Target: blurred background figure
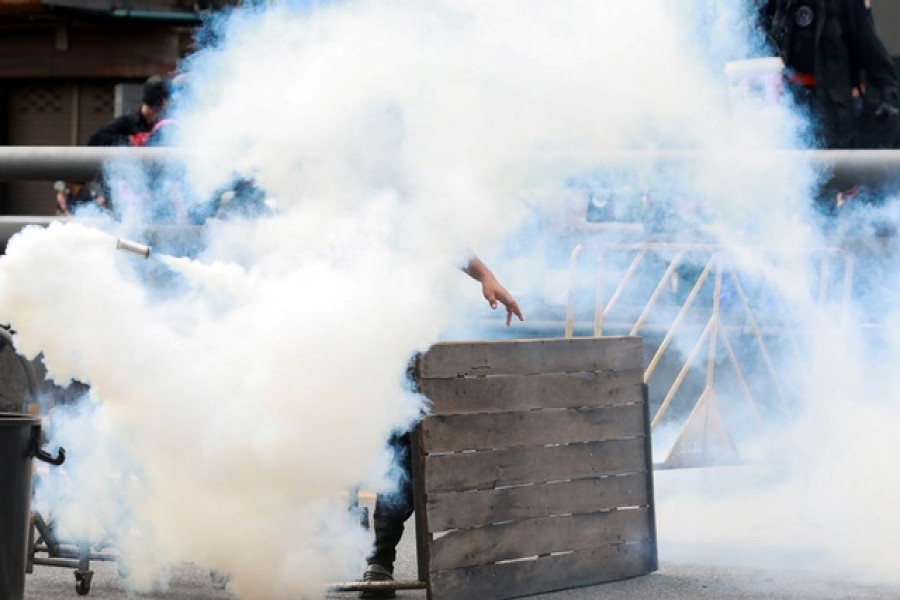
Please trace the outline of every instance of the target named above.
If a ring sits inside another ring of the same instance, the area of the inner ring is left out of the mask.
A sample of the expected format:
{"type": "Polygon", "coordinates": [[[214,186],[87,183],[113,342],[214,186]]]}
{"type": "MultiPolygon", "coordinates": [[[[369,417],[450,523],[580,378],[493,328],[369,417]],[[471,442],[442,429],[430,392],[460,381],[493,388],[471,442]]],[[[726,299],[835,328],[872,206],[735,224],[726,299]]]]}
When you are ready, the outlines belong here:
{"type": "Polygon", "coordinates": [[[212,200],[197,207],[195,211],[194,220],[204,220],[209,216],[222,219],[227,218],[251,218],[272,215],[272,206],[265,193],[252,179],[240,178],[227,188],[215,194],[212,200]]]}
{"type": "Polygon", "coordinates": [[[54,185],[56,204],[56,215],[61,216],[68,216],[74,213],[79,207],[91,205],[106,209],[110,208],[110,204],[99,183],[95,182],[72,182],[56,181],[54,185]]]}
{"type": "Polygon", "coordinates": [[[88,146],[147,146],[157,127],[169,123],[164,117],[171,95],[171,82],[168,77],[158,76],[153,76],[146,81],[143,88],[141,105],[136,111],[122,115],[114,119],[93,133],[88,140],[88,146]]]}

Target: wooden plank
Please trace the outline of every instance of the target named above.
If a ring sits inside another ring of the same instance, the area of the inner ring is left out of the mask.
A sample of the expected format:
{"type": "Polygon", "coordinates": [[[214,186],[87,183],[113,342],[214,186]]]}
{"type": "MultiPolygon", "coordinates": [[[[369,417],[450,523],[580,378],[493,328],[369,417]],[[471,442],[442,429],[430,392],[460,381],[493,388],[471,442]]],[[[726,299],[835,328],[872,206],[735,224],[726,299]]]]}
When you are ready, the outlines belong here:
{"type": "Polygon", "coordinates": [[[174,70],[181,55],[181,40],[183,28],[163,23],[142,21],[138,22],[120,23],[115,27],[79,24],[68,27],[69,46],[67,51],[59,51],[55,45],[55,24],[33,25],[27,28],[0,28],[0,78],[53,78],[64,72],[67,77],[97,77],[144,78],[152,74],[168,73],[174,70]]]}
{"type": "Polygon", "coordinates": [[[536,446],[641,437],[645,431],[643,403],[628,404],[597,408],[538,410],[500,413],[428,416],[422,421],[423,435],[423,449],[426,453],[536,446]]]}
{"type": "Polygon", "coordinates": [[[476,452],[428,455],[425,459],[425,479],[426,493],[470,490],[575,479],[581,479],[621,474],[643,472],[646,468],[645,445],[643,437],[631,439],[604,441],[561,446],[530,448],[521,448],[476,452]]]}
{"type": "Polygon", "coordinates": [[[586,371],[577,373],[444,379],[422,379],[419,383],[421,391],[430,401],[430,414],[452,414],[482,412],[495,412],[544,408],[570,408],[590,406],[605,406],[634,401],[642,396],[643,367],[617,371],[608,370],[586,371]]]}
{"type": "Polygon", "coordinates": [[[429,551],[431,572],[490,564],[503,561],[572,550],[584,550],[610,545],[641,541],[650,538],[649,521],[646,507],[593,513],[534,519],[472,529],[454,530],[432,540],[429,551]]]}
{"type": "MultiPolygon", "coordinates": [[[[429,572],[429,559],[428,552],[430,539],[429,530],[429,523],[430,515],[425,508],[425,494],[423,473],[424,465],[424,456],[421,450],[421,443],[422,433],[421,424],[416,426],[410,436],[411,446],[410,444],[413,491],[413,500],[417,566],[417,580],[427,583],[429,572]]],[[[428,600],[432,597],[429,589],[426,587],[428,600]]]]}
{"type": "MultiPolygon", "coordinates": [[[[645,413],[644,420],[647,434],[644,438],[645,448],[646,471],[645,473],[648,496],[650,498],[648,516],[649,520],[648,526],[653,540],[658,539],[656,521],[655,505],[654,500],[655,496],[653,466],[652,441],[650,433],[649,398],[649,387],[645,383],[643,394],[644,398],[643,405],[645,413]]],[[[658,556],[656,546],[654,541],[652,560],[650,566],[650,570],[654,571],[658,569],[658,556]]]]}
{"type": "Polygon", "coordinates": [[[43,0],[43,4],[51,6],[55,6],[77,8],[94,11],[111,11],[114,6],[113,0],[43,0]]]}
{"type": "MultiPolygon", "coordinates": [[[[121,9],[135,11],[158,12],[183,12],[187,11],[194,12],[192,3],[182,0],[42,0],[45,5],[75,8],[79,8],[92,11],[110,11],[114,9],[121,9]]],[[[198,14],[197,21],[201,20],[198,14]]]]}
{"type": "Polygon", "coordinates": [[[0,2],[0,15],[14,15],[19,16],[46,12],[42,0],[17,0],[14,2],[4,1],[0,2]]]}
{"type": "Polygon", "coordinates": [[[420,358],[419,375],[420,379],[496,375],[555,373],[606,370],[619,370],[639,368],[643,366],[642,340],[638,337],[592,337],[588,338],[495,341],[488,344],[481,342],[461,342],[435,344],[420,358]]]}
{"type": "Polygon", "coordinates": [[[532,560],[503,563],[486,566],[443,571],[432,573],[430,581],[430,591],[434,600],[469,600],[473,598],[499,600],[610,582],[646,574],[652,571],[656,555],[655,541],[649,540],[640,543],[605,547],[557,555],[539,557],[532,560]]]}
{"type": "Polygon", "coordinates": [[[429,495],[426,502],[429,532],[478,527],[508,521],[549,517],[555,515],[584,513],[628,506],[646,506],[651,502],[647,481],[647,474],[640,473],[605,478],[589,479],[459,493],[442,493],[429,495]]]}

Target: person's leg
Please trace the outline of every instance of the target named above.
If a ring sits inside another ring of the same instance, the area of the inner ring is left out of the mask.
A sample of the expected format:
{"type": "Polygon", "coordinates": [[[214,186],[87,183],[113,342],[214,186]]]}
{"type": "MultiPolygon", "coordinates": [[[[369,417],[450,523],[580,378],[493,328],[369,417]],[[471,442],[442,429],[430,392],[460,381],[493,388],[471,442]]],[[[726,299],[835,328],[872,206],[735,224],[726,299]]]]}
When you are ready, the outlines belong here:
{"type": "MultiPolygon", "coordinates": [[[[410,433],[392,438],[390,444],[397,456],[397,460],[400,471],[398,487],[393,493],[377,495],[373,517],[375,540],[373,551],[368,558],[368,566],[364,575],[365,581],[389,581],[393,579],[393,570],[396,557],[396,549],[403,535],[405,521],[413,514],[413,495],[410,440],[410,433]]],[[[376,591],[361,591],[360,598],[394,598],[394,590],[376,591]]]]}

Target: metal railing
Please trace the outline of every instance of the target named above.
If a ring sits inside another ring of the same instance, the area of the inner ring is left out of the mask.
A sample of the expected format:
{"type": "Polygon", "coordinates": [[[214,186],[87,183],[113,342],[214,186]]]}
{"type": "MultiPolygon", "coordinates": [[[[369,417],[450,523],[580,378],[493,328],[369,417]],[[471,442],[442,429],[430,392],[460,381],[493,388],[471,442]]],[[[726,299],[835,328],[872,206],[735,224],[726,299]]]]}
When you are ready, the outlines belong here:
{"type": "MultiPolygon", "coordinates": [[[[715,380],[719,352],[723,351],[733,379],[752,418],[760,430],[766,429],[758,401],[748,383],[746,362],[752,358],[761,362],[771,390],[782,412],[789,414],[791,410],[766,339],[776,335],[787,340],[796,355],[798,346],[784,307],[775,293],[767,295],[767,324],[763,325],[727,248],[717,244],[641,242],[637,243],[601,243],[596,246],[596,281],[592,335],[601,336],[610,317],[621,305],[628,304],[615,321],[615,329],[630,336],[645,335],[649,330],[662,336],[645,368],[643,380],[647,385],[679,337],[692,340],[687,352],[675,354],[677,373],[665,389],[661,402],[652,416],[651,427],[654,431],[666,420],[673,402],[691,370],[706,349],[705,380],[701,394],[692,401],[690,415],[682,422],[673,452],[688,441],[701,449],[695,459],[702,461],[716,460],[703,439],[687,440],[688,433],[700,418],[706,419],[711,411],[718,415],[715,380]],[[756,350],[752,357],[736,351],[729,334],[749,336],[756,350]],[[723,294],[726,278],[730,299],[730,324],[724,320],[723,294]],[[693,317],[692,327],[701,331],[695,338],[684,331],[689,317],[693,317]],[[610,262],[622,267],[609,287],[610,262]],[[686,294],[674,297],[673,288],[689,286],[686,294]],[[683,277],[678,272],[685,266],[696,276],[683,277]],[[698,303],[701,291],[711,287],[711,294],[698,303]]],[[[840,248],[817,248],[807,251],[817,267],[817,280],[813,281],[815,301],[839,306],[845,318],[851,301],[854,262],[849,253],[840,248]]],[[[570,294],[566,311],[565,338],[575,337],[576,273],[583,260],[584,246],[579,243],[571,253],[569,267],[570,294]]],[[[713,433],[732,445],[728,452],[736,454],[727,432],[720,427],[713,433]]],[[[701,435],[711,434],[709,427],[703,426],[701,435]]]]}
{"type": "Polygon", "coordinates": [[[137,161],[149,165],[183,160],[186,152],[169,148],[92,147],[60,146],[0,146],[0,181],[23,180],[65,180],[84,181],[102,177],[104,165],[117,161],[137,161]]]}
{"type": "MultiPolygon", "coordinates": [[[[691,364],[708,346],[707,389],[712,390],[714,365],[720,347],[736,375],[738,387],[742,389],[752,412],[759,412],[728,334],[736,327],[752,338],[781,404],[786,403],[765,338],[774,330],[770,324],[760,324],[737,274],[722,249],[709,245],[658,245],[639,243],[628,248],[607,246],[604,252],[628,250],[635,254],[607,299],[604,295],[607,275],[602,254],[597,279],[597,304],[593,312],[593,334],[602,335],[631,280],[647,255],[664,251],[672,253],[667,266],[643,308],[628,326],[627,332],[637,336],[651,331],[663,334],[662,343],[646,366],[645,383],[653,375],[680,328],[697,325],[701,332],[653,418],[654,428],[661,423],[686,377],[691,364]],[[709,257],[671,324],[655,322],[650,319],[652,309],[662,296],[667,283],[675,280],[677,271],[688,253],[706,252],[709,257]],[[737,326],[722,321],[721,295],[724,276],[731,282],[730,288],[745,312],[743,325],[737,326]],[[712,275],[715,289],[710,314],[705,322],[686,324],[687,317],[704,284],[712,275]]],[[[0,146],[0,181],[35,179],[88,180],[101,177],[105,166],[116,161],[135,161],[148,166],[180,163],[190,159],[193,149],[142,148],[0,146]]],[[[845,182],[849,188],[853,184],[879,185],[900,180],[900,150],[818,150],[766,152],[762,158],[811,166],[832,182],[845,182]]],[[[701,151],[666,150],[662,151],[612,151],[591,156],[593,163],[608,169],[642,169],[677,167],[701,163],[709,156],[701,151]]],[[[820,302],[836,289],[848,303],[854,263],[848,254],[838,249],[821,249],[819,292],[820,302]],[[833,269],[838,263],[842,279],[836,283],[833,269]]],[[[0,244],[28,221],[28,217],[11,217],[9,227],[0,219],[0,244]]],[[[759,152],[725,152],[724,158],[758,164],[759,152]]],[[[571,301],[566,310],[564,336],[573,337],[575,329],[575,307],[571,301]]],[[[713,403],[711,392],[702,395],[693,409],[713,403]]],[[[789,327],[775,326],[790,340],[792,335],[789,327]]],[[[580,245],[571,257],[573,266],[583,250],[580,245]]],[[[722,160],[723,153],[717,153],[716,160],[722,160]]]]}

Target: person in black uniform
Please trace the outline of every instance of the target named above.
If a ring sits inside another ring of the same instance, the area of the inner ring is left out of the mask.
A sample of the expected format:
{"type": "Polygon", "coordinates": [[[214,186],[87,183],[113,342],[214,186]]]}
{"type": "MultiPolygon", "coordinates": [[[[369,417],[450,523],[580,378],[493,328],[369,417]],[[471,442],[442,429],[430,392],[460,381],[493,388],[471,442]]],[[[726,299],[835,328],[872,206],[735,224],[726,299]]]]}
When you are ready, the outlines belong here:
{"type": "Polygon", "coordinates": [[[810,109],[818,145],[827,148],[900,147],[900,130],[897,75],[890,57],[876,34],[868,0],[764,0],[761,10],[761,22],[773,50],[782,57],[787,69],[787,83],[798,104],[810,109]]]}
{"type": "Polygon", "coordinates": [[[171,84],[168,78],[161,76],[152,76],[145,83],[143,87],[141,105],[136,111],[122,115],[114,119],[99,129],[90,136],[87,142],[89,146],[146,146],[154,128],[162,119],[171,96],[171,84]]]}
{"type": "MultiPolygon", "coordinates": [[[[397,457],[401,472],[397,490],[390,494],[379,494],[376,498],[373,520],[375,540],[373,549],[367,560],[368,565],[364,573],[363,580],[369,582],[393,580],[393,568],[396,557],[396,549],[403,535],[405,521],[413,514],[414,508],[413,494],[410,432],[394,435],[388,443],[397,457]]],[[[523,322],[524,317],[514,297],[502,286],[493,273],[478,257],[473,255],[462,270],[482,285],[482,292],[492,309],[502,304],[506,310],[506,325],[510,325],[513,315],[523,322]]],[[[394,598],[395,591],[375,589],[360,591],[360,598],[394,598]]]]}

